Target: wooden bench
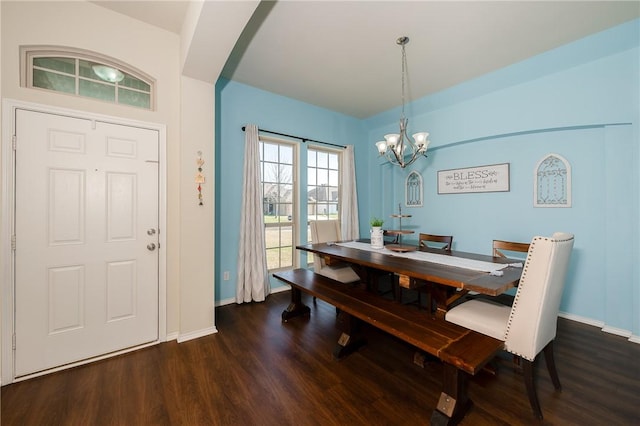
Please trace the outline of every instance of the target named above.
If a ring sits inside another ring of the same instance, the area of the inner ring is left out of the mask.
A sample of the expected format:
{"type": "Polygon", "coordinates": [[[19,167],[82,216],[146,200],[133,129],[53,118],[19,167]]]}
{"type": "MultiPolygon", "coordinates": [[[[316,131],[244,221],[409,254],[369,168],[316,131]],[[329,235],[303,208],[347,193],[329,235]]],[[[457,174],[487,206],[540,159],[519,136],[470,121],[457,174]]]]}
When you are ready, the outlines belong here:
{"type": "Polygon", "coordinates": [[[503,342],[445,321],[444,319],[432,316],[425,311],[383,298],[357,285],[342,283],[315,273],[305,268],[273,273],[274,277],[292,286],[291,302],[282,314],[282,321],[286,322],[295,317],[310,314],[310,308],[302,303],[301,292],[306,293],[335,306],[339,311],[338,322],[342,332],[333,355],[338,358],[345,356],[360,347],[364,342],[357,333],[357,321],[361,320],[395,336],[428,353],[441,360],[444,365],[443,390],[436,408],[431,417],[431,424],[457,424],[472,405],[467,393],[468,375],[474,375],[503,348],[503,342]]]}

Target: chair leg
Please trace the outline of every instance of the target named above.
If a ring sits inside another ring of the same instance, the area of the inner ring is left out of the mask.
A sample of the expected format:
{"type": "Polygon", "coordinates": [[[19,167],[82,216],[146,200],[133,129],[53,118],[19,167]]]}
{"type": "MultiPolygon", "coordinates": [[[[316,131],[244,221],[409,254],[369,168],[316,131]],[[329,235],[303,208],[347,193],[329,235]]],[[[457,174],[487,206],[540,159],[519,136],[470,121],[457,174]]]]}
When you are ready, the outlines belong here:
{"type": "Polygon", "coordinates": [[[519,356],[515,355],[513,355],[513,368],[516,369],[516,370],[521,368],[520,366],[521,362],[521,358],[519,356]]]}
{"type": "Polygon", "coordinates": [[[535,384],[535,380],[534,375],[535,371],[535,361],[530,361],[522,358],[523,373],[525,384],[526,389],[532,410],[535,417],[541,420],[543,419],[542,413],[538,399],[535,384]]]}
{"type": "Polygon", "coordinates": [[[551,341],[543,350],[545,358],[546,365],[553,384],[556,390],[561,390],[561,385],[555,364],[553,346],[553,341],[551,341]]]}

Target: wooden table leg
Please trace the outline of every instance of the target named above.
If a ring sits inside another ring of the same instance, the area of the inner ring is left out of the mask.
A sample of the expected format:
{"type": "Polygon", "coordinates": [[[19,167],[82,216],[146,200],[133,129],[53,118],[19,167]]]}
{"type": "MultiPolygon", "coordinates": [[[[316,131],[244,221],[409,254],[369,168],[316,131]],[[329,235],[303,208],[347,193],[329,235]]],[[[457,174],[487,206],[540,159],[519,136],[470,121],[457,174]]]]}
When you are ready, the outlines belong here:
{"type": "Polygon", "coordinates": [[[387,294],[391,294],[395,299],[395,288],[394,281],[395,275],[386,271],[382,271],[377,269],[371,268],[366,268],[366,279],[363,279],[363,282],[366,282],[366,289],[376,294],[383,296],[387,294]],[[382,277],[388,277],[389,279],[390,288],[388,291],[382,292],[380,288],[380,282],[382,277]]]}
{"type": "Polygon", "coordinates": [[[288,306],[282,313],[282,322],[286,322],[290,319],[296,317],[310,314],[310,308],[303,303],[301,299],[301,290],[292,287],[291,292],[291,302],[288,306]]]}
{"type": "Polygon", "coordinates": [[[433,284],[430,289],[433,299],[436,303],[436,309],[433,315],[438,318],[444,319],[449,306],[459,298],[467,294],[467,291],[456,291],[456,289],[451,287],[446,287],[441,285],[433,284]]]}
{"type": "Polygon", "coordinates": [[[335,358],[339,359],[344,357],[355,351],[366,344],[366,339],[359,335],[359,320],[343,311],[340,311],[337,320],[339,328],[342,332],[334,349],[333,354],[335,358]]]}
{"type": "Polygon", "coordinates": [[[472,401],[469,399],[467,390],[468,386],[468,374],[450,364],[445,363],[443,366],[444,370],[443,379],[443,389],[436,408],[432,414],[431,419],[431,425],[454,425],[458,424],[473,405],[472,401]]]}

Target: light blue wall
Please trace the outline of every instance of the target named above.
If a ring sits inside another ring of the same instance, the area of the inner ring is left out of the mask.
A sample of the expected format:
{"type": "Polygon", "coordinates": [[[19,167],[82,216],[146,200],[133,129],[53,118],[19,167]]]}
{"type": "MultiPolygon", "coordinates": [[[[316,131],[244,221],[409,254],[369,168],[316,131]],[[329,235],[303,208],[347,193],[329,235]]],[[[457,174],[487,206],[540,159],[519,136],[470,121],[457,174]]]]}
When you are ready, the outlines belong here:
{"type": "MultiPolygon", "coordinates": [[[[228,80],[219,80],[216,85],[216,231],[215,254],[216,258],[215,297],[216,302],[227,302],[235,297],[242,184],[242,174],[244,154],[244,132],[240,129],[247,124],[255,124],[260,128],[274,131],[342,145],[354,145],[356,158],[366,159],[366,144],[361,143],[366,139],[366,133],[362,121],[354,118],[228,80]],[[224,271],[229,271],[230,279],[224,282],[223,277],[224,271]]],[[[306,151],[308,144],[297,142],[299,147],[300,166],[306,167],[306,151]]],[[[306,186],[306,174],[300,175],[300,187],[306,186]]],[[[306,229],[302,229],[301,241],[306,241],[306,229]]],[[[272,280],[272,287],[281,286],[280,282],[272,280]]],[[[303,218],[306,212],[301,212],[303,218]]]]}
{"type": "Polygon", "coordinates": [[[548,235],[557,230],[576,234],[575,252],[561,308],[567,314],[624,332],[640,335],[639,237],[640,177],[639,123],[640,21],[636,20],[409,104],[407,110],[409,129],[430,131],[432,143],[428,158],[404,170],[387,165],[377,157],[373,144],[386,133],[397,131],[398,108],[362,121],[236,83],[221,81],[217,84],[216,190],[216,301],[234,298],[240,204],[240,192],[244,134],[239,128],[250,122],[264,128],[344,144],[355,144],[361,235],[367,235],[370,216],[388,217],[385,226],[394,224],[389,216],[404,199],[404,177],[415,168],[424,178],[424,207],[404,210],[413,215],[408,225],[417,231],[453,234],[455,250],[489,253],[492,238],[528,241],[535,235],[548,235]],[[437,170],[509,162],[511,191],[500,193],[437,195],[437,170]],[[533,208],[533,174],[536,163],[548,153],[560,154],[572,164],[573,204],[571,208],[533,208]],[[231,280],[222,282],[223,271],[230,271],[231,280]]]}
{"type": "MultiPolygon", "coordinates": [[[[566,231],[577,235],[570,274],[561,307],[562,311],[616,329],[640,334],[640,305],[638,270],[639,204],[639,48],[639,24],[637,20],[555,50],[414,103],[409,125],[411,131],[425,130],[431,133],[432,146],[428,159],[404,170],[386,164],[370,151],[368,163],[371,171],[369,213],[389,216],[404,196],[404,180],[411,170],[418,170],[424,178],[425,207],[406,210],[414,216],[407,223],[417,231],[454,235],[454,250],[490,253],[491,239],[529,241],[534,235],[549,235],[555,231],[566,231]],[[510,191],[498,193],[437,195],[437,171],[497,163],[510,163],[510,191]],[[572,165],[572,208],[533,208],[533,174],[537,162],[549,153],[561,154],[572,165]],[[497,80],[506,82],[501,88],[497,80]]],[[[384,113],[367,120],[369,145],[397,128],[398,111],[384,113]]]]}

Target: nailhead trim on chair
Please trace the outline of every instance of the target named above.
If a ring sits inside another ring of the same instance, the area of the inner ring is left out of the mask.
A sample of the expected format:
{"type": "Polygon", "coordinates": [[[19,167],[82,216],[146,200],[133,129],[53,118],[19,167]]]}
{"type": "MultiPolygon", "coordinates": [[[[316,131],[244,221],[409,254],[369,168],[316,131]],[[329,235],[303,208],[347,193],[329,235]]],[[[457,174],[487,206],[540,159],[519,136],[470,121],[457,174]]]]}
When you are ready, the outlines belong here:
{"type": "MultiPolygon", "coordinates": [[[[526,282],[526,278],[527,272],[529,265],[529,259],[530,257],[528,253],[523,269],[517,291],[516,292],[507,324],[504,337],[504,341],[506,341],[509,334],[512,322],[513,312],[516,308],[519,300],[519,296],[521,292],[521,289],[526,282]]],[[[537,237],[533,239],[530,245],[529,253],[533,253],[535,249],[535,244],[537,240],[542,238],[537,237]]],[[[533,360],[518,353],[512,352],[513,354],[526,359],[533,362],[533,360]]]]}
{"type": "MultiPolygon", "coordinates": [[[[516,294],[512,305],[512,309],[508,320],[506,329],[504,337],[505,342],[509,333],[512,320],[513,312],[515,309],[519,300],[520,290],[522,287],[522,285],[526,283],[526,276],[529,264],[529,256],[528,254],[524,265],[523,270],[516,294]]],[[[536,237],[531,241],[529,252],[532,253],[535,249],[535,245],[536,241],[545,240],[551,240],[559,242],[568,241],[571,239],[562,239],[562,240],[545,237],[536,237]]],[[[530,358],[515,352],[509,351],[511,353],[515,355],[528,360],[532,361],[536,358],[530,358]]]]}

